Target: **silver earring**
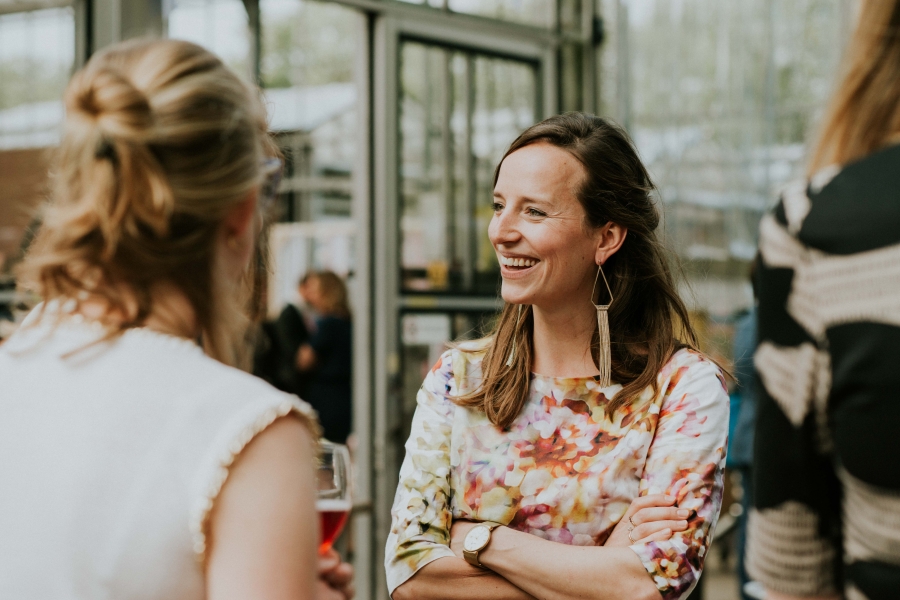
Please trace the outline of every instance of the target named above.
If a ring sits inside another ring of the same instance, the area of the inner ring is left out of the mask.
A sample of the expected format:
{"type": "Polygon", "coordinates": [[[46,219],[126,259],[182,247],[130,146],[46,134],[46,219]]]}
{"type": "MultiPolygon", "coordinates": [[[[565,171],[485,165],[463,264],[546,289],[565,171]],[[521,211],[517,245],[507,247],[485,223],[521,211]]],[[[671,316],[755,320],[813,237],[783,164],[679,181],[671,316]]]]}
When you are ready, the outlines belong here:
{"type": "Polygon", "coordinates": [[[512,367],[514,360],[515,356],[517,339],[519,331],[519,325],[522,309],[521,303],[518,307],[516,322],[514,328],[511,352],[506,362],[506,367],[512,367]]]}
{"type": "Polygon", "coordinates": [[[598,264],[598,271],[592,291],[591,302],[597,311],[597,315],[599,342],[598,368],[600,372],[599,377],[599,383],[601,387],[607,387],[611,385],[611,348],[608,317],[608,310],[613,302],[613,298],[611,290],[605,275],[602,270],[602,265],[598,264]],[[605,305],[600,305],[595,303],[596,291],[597,284],[601,275],[609,293],[609,303],[605,305]]]}

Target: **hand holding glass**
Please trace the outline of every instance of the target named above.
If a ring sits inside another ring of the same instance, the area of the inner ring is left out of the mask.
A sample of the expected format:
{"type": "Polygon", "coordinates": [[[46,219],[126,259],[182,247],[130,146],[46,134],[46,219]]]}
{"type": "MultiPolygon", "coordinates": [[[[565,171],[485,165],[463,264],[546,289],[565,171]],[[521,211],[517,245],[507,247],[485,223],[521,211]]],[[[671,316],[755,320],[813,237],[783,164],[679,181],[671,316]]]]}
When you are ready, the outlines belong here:
{"type": "Polygon", "coordinates": [[[329,551],[343,528],[351,509],[350,484],[350,463],[349,452],[346,446],[323,440],[320,443],[320,459],[318,473],[317,509],[321,524],[321,540],[318,553],[324,554],[329,551]]]}

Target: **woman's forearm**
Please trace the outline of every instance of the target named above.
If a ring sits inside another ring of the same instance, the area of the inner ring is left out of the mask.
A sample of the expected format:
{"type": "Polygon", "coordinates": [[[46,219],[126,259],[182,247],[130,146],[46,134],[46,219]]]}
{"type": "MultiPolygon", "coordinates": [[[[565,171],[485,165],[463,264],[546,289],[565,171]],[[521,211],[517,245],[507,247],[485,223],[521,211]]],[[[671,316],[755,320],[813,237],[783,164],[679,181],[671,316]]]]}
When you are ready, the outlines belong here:
{"type": "Polygon", "coordinates": [[[534,598],[502,577],[488,570],[476,568],[461,559],[452,557],[445,557],[433,561],[422,568],[411,578],[397,588],[392,595],[393,600],[534,600],[534,598]]]}
{"type": "Polygon", "coordinates": [[[609,600],[627,598],[631,600],[660,600],[660,594],[637,555],[628,548],[619,548],[572,546],[552,542],[502,526],[494,531],[490,545],[479,556],[480,562],[519,588],[541,600],[563,600],[576,599],[609,600]]]}

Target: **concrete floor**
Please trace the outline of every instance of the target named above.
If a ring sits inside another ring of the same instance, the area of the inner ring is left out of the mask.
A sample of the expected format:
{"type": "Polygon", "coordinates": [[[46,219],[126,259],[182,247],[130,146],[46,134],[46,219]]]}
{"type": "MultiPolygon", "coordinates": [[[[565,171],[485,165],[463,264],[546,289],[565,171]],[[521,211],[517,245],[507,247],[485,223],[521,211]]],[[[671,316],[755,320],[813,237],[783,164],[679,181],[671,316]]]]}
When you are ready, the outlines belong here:
{"type": "Polygon", "coordinates": [[[734,550],[734,535],[727,535],[720,539],[716,539],[711,547],[709,555],[705,564],[701,582],[702,591],[695,589],[689,600],[740,600],[737,578],[735,574],[736,560],[734,550]]]}
{"type": "MultiPolygon", "coordinates": [[[[714,543],[701,579],[703,588],[702,595],[703,600],[740,600],[737,578],[735,572],[733,555],[724,563],[721,558],[721,554],[717,550],[714,543]]],[[[698,596],[696,592],[691,594],[691,600],[698,596]]]]}

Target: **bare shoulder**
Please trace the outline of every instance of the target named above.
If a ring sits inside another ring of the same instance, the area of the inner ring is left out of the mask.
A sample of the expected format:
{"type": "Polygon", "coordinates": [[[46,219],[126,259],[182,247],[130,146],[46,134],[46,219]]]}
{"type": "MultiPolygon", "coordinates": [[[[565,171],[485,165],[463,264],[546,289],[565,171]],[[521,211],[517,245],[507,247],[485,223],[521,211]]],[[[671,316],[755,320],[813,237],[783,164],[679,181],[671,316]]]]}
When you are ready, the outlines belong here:
{"type": "Polygon", "coordinates": [[[309,461],[311,468],[315,449],[315,443],[308,418],[296,412],[291,412],[275,421],[260,433],[249,443],[240,456],[232,470],[232,476],[244,471],[256,471],[255,467],[271,468],[280,463],[288,463],[294,468],[305,460],[309,461]]]}
{"type": "Polygon", "coordinates": [[[313,487],[315,446],[313,436],[308,423],[296,413],[292,412],[277,419],[253,438],[238,456],[231,468],[213,514],[213,530],[216,524],[216,515],[223,513],[237,504],[266,502],[275,505],[280,499],[268,496],[273,492],[303,491],[308,487],[313,487]]]}
{"type": "Polygon", "coordinates": [[[473,340],[457,343],[443,353],[427,375],[423,388],[435,395],[447,398],[470,393],[480,385],[482,361],[489,346],[489,340],[473,340]]]}
{"type": "Polygon", "coordinates": [[[727,386],[722,369],[716,362],[695,349],[685,348],[676,352],[661,370],[659,377],[659,393],[662,397],[662,412],[674,412],[678,410],[710,410],[727,414],[728,402],[727,386]]]}
{"type": "Polygon", "coordinates": [[[724,372],[717,362],[702,352],[692,348],[682,348],[674,352],[659,374],[660,378],[665,379],[673,377],[677,380],[687,377],[691,379],[700,378],[718,380],[724,385],[724,372]]]}
{"type": "Polygon", "coordinates": [[[307,598],[316,581],[318,521],[315,517],[315,441],[307,423],[294,412],[277,419],[252,439],[237,458],[214,505],[211,522],[211,546],[207,568],[208,597],[215,600],[252,597],[287,598],[307,598]]]}

